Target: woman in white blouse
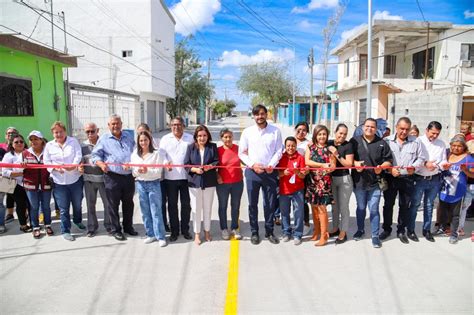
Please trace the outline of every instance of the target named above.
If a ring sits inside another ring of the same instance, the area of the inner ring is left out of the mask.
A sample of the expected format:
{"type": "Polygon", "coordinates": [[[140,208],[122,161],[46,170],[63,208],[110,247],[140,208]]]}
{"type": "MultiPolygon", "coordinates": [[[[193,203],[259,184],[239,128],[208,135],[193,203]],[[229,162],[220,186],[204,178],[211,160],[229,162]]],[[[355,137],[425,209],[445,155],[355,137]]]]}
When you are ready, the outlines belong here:
{"type": "Polygon", "coordinates": [[[153,140],[150,133],[146,131],[143,131],[138,134],[137,141],[137,147],[131,155],[132,173],[136,180],[141,212],[146,234],[145,245],[158,240],[159,246],[164,248],[167,244],[162,212],[162,199],[161,190],[162,168],[158,167],[148,167],[147,164],[162,164],[162,160],[159,155],[158,151],[153,147],[153,140]]]}
{"type": "MultiPolygon", "coordinates": [[[[20,230],[25,233],[31,232],[32,230],[27,221],[27,213],[29,209],[28,199],[23,186],[23,168],[3,167],[2,170],[2,176],[16,179],[17,183],[13,194],[12,195],[16,205],[16,211],[20,225],[20,230]]],[[[28,148],[22,135],[16,135],[9,141],[8,148],[8,152],[4,156],[2,161],[3,163],[20,164],[23,160],[23,151],[28,148]]]]}

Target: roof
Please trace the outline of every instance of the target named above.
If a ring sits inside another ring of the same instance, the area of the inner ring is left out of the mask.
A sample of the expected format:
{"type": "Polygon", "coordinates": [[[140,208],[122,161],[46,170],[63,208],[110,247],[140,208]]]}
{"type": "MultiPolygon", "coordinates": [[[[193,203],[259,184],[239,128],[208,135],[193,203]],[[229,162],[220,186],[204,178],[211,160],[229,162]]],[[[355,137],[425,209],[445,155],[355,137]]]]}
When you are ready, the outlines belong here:
{"type": "MultiPolygon", "coordinates": [[[[376,38],[377,33],[382,32],[388,37],[392,36],[402,38],[410,40],[413,36],[413,40],[417,39],[421,36],[426,36],[427,30],[427,26],[425,22],[417,21],[384,20],[383,20],[374,20],[372,27],[373,38],[376,38]]],[[[354,34],[345,40],[341,41],[331,52],[332,55],[337,55],[356,42],[357,44],[366,42],[368,37],[368,25],[364,25],[356,30],[354,34]]],[[[448,29],[453,28],[453,24],[449,22],[429,22],[430,29],[430,33],[438,33],[448,29]]]]}
{"type": "MultiPolygon", "coordinates": [[[[372,85],[378,85],[385,86],[390,89],[397,93],[401,92],[402,90],[400,88],[389,83],[387,83],[383,81],[372,81],[372,85]]],[[[362,82],[354,86],[348,87],[350,88],[341,89],[333,91],[334,94],[338,94],[338,93],[350,91],[356,89],[362,88],[367,86],[367,82],[365,81],[362,82]]]]}
{"type": "Polygon", "coordinates": [[[20,38],[12,35],[4,34],[0,34],[0,46],[4,46],[13,50],[19,51],[33,55],[37,56],[60,63],[66,66],[77,67],[77,57],[72,56],[46,47],[20,38]]]}

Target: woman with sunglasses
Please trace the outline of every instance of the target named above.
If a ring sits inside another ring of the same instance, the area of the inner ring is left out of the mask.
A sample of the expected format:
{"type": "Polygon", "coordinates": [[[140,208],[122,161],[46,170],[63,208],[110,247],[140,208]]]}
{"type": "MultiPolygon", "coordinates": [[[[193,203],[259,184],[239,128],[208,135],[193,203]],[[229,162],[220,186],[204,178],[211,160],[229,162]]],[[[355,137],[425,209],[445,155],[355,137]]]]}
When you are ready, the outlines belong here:
{"type": "MultiPolygon", "coordinates": [[[[20,167],[12,168],[14,167],[2,167],[2,176],[16,179],[17,183],[13,194],[10,194],[16,204],[16,211],[20,225],[20,230],[25,233],[31,232],[32,231],[31,227],[27,224],[27,212],[29,208],[28,199],[23,184],[23,168],[19,165],[20,167]]],[[[28,148],[22,135],[17,134],[11,138],[8,147],[8,151],[5,155],[2,161],[4,163],[17,164],[21,164],[23,161],[23,151],[28,148]]]]}

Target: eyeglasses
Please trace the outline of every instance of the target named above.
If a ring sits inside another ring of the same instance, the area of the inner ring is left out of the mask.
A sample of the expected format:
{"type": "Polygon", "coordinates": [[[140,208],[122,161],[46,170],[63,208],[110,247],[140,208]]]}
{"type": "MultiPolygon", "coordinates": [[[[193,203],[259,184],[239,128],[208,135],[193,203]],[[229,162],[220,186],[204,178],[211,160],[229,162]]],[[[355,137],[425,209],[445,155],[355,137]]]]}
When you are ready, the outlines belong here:
{"type": "Polygon", "coordinates": [[[97,131],[95,130],[86,130],[85,133],[88,134],[93,134],[97,131]]]}
{"type": "Polygon", "coordinates": [[[15,144],[22,144],[25,142],[21,140],[17,141],[12,142],[15,144]]]}

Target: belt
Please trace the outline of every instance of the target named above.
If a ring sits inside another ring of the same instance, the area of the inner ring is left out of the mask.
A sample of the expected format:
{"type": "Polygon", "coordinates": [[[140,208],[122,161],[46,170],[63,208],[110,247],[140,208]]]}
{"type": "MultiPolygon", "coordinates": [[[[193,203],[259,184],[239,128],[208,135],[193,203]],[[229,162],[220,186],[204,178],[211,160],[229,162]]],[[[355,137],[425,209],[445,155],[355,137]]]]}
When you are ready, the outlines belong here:
{"type": "Polygon", "coordinates": [[[437,179],[441,174],[439,173],[437,174],[428,176],[424,176],[417,174],[415,174],[417,178],[427,180],[429,181],[433,179],[437,179]]]}

